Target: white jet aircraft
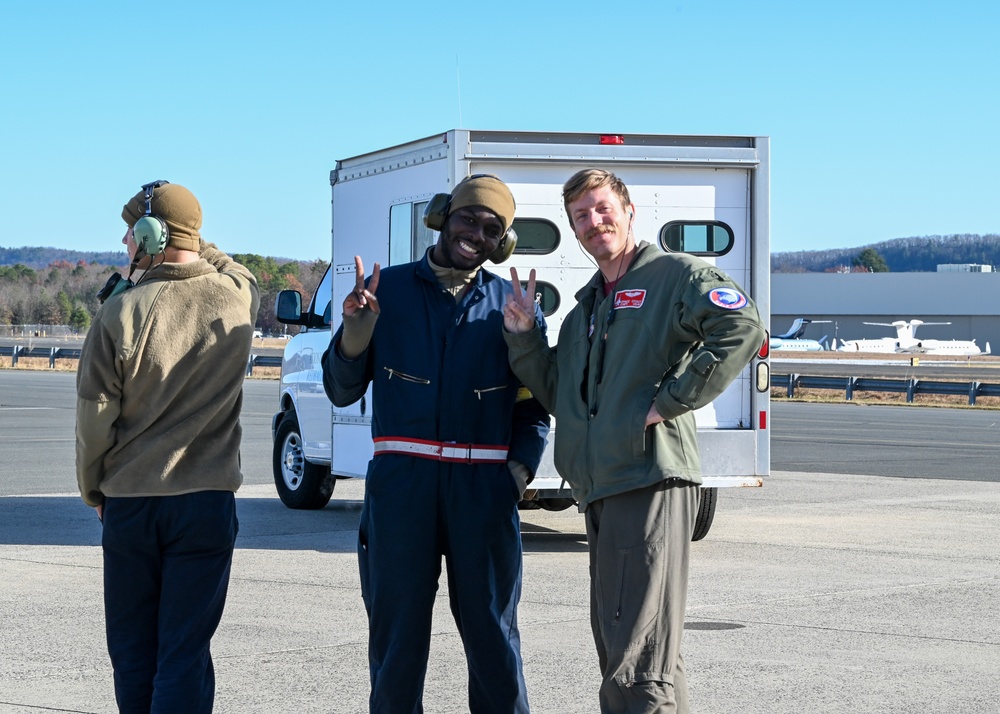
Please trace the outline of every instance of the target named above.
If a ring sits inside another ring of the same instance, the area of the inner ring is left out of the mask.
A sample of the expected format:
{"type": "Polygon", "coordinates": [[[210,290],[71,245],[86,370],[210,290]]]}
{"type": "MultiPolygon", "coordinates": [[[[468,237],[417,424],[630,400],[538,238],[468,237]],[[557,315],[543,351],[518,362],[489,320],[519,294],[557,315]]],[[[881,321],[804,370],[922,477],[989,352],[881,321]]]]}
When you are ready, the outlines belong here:
{"type": "Polygon", "coordinates": [[[829,320],[813,320],[806,318],[796,318],[787,332],[781,335],[772,336],[769,341],[769,350],[774,351],[819,351],[831,349],[827,344],[827,334],[819,340],[809,339],[803,337],[806,327],[810,324],[829,323],[829,320]]]}
{"type": "Polygon", "coordinates": [[[947,325],[951,322],[928,322],[915,319],[908,321],[897,320],[891,323],[877,323],[865,322],[866,325],[895,327],[897,334],[896,338],[889,337],[872,339],[844,340],[837,351],[852,351],[874,353],[909,353],[914,354],[970,356],[990,353],[990,344],[986,343],[985,349],[981,349],[974,340],[951,340],[917,339],[915,335],[918,327],[922,325],[947,325]]]}

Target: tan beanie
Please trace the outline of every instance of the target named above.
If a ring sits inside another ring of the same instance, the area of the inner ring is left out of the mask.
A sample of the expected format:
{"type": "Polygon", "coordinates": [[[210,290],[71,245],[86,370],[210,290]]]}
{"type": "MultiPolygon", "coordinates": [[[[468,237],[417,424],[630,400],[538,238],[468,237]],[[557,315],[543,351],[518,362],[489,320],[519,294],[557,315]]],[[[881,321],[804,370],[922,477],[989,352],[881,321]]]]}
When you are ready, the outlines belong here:
{"type": "Polygon", "coordinates": [[[457,209],[472,206],[481,206],[495,214],[500,219],[505,233],[511,226],[515,212],[515,202],[511,192],[505,183],[496,176],[484,174],[478,174],[469,177],[460,182],[452,192],[449,208],[449,215],[457,209]]]}
{"type": "MultiPolygon", "coordinates": [[[[200,230],[202,223],[202,212],[198,200],[188,189],[178,184],[165,183],[154,188],[151,206],[152,214],[159,217],[167,224],[169,237],[167,245],[175,248],[198,252],[200,247],[200,230]]],[[[146,214],[145,190],[141,190],[123,206],[122,218],[130,227],[134,227],[137,221],[146,214]]]]}

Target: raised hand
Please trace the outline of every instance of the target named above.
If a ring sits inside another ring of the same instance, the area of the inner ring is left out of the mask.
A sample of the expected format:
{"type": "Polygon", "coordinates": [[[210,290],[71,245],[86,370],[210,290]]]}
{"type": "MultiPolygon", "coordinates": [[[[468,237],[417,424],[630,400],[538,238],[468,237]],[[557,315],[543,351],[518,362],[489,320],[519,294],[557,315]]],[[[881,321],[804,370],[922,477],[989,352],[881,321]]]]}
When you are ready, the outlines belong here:
{"type": "Polygon", "coordinates": [[[365,275],[363,263],[360,256],[355,256],[356,282],[354,290],[348,294],[343,303],[343,314],[348,317],[355,316],[358,311],[368,309],[375,314],[379,314],[380,310],[376,296],[380,272],[380,265],[376,261],[367,289],[365,285],[365,275]]]}
{"type": "Polygon", "coordinates": [[[506,330],[511,333],[521,333],[530,331],[535,325],[535,295],[536,273],[533,268],[530,272],[526,291],[522,291],[516,268],[511,267],[511,280],[514,293],[506,295],[506,301],[504,307],[504,325],[506,330]]]}

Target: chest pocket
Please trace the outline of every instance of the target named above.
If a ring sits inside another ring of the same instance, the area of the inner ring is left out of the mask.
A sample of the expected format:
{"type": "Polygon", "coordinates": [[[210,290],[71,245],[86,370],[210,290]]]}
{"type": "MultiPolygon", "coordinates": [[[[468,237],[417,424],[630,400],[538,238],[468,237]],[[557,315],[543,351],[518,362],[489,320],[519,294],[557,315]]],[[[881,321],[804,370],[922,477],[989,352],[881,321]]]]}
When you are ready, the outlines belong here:
{"type": "Polygon", "coordinates": [[[416,384],[427,385],[431,383],[429,379],[411,375],[394,369],[390,367],[382,367],[389,375],[387,379],[390,381],[396,379],[416,384]]]}

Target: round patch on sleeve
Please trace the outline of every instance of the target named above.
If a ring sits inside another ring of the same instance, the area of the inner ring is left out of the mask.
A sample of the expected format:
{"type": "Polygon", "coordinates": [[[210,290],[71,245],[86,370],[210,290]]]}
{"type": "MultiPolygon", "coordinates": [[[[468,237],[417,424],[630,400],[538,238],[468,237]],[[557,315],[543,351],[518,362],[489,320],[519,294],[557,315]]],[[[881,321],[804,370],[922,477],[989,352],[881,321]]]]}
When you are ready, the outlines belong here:
{"type": "Polygon", "coordinates": [[[725,287],[713,289],[709,294],[710,301],[715,305],[721,308],[729,310],[735,310],[743,307],[748,304],[747,298],[736,289],[725,287]]]}

